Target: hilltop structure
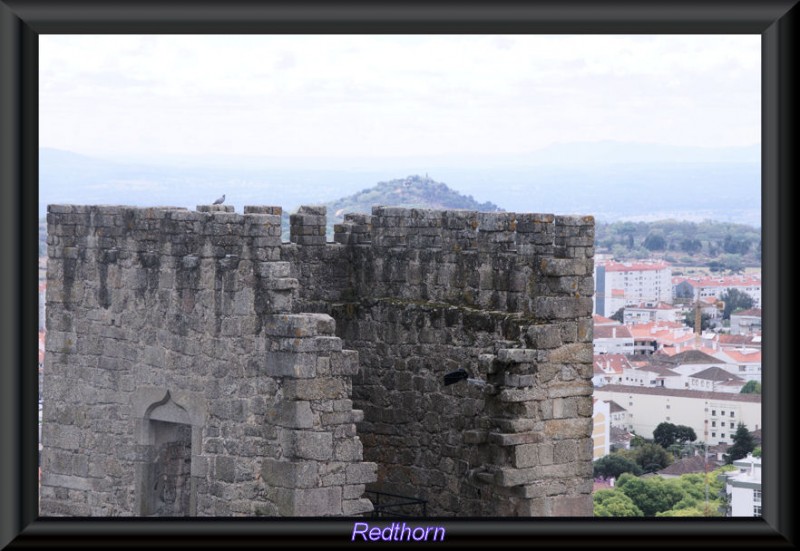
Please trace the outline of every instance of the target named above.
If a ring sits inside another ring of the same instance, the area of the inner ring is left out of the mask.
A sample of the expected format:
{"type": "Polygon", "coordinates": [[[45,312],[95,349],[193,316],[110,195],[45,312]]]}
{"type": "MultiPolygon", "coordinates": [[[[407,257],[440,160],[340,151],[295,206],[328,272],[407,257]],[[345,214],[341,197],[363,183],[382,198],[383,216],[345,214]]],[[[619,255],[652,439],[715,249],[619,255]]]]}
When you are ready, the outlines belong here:
{"type": "Polygon", "coordinates": [[[471,516],[587,516],[592,514],[592,317],[594,220],[590,217],[376,208],[371,215],[349,215],[335,229],[334,243],[325,242],[325,208],[303,207],[291,217],[290,243],[280,242],[281,207],[245,207],[242,215],[226,204],[196,209],[50,205],[48,221],[47,334],[43,389],[41,515],[111,516],[359,515],[374,509],[365,490],[377,490],[427,499],[427,514],[471,516]],[[465,368],[473,381],[444,386],[443,374],[465,368]]]}

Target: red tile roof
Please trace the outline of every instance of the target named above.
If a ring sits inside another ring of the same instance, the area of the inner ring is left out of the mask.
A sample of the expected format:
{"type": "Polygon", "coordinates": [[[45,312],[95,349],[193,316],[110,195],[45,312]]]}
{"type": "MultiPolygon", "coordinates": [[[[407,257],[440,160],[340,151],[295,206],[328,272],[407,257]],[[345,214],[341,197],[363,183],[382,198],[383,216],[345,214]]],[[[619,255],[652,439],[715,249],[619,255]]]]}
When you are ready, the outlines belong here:
{"type": "Polygon", "coordinates": [[[616,272],[635,271],[656,271],[666,269],[670,269],[670,265],[664,262],[623,262],[607,261],[598,265],[604,266],[606,271],[616,272]]]}
{"type": "Polygon", "coordinates": [[[606,400],[606,401],[609,405],[609,409],[610,413],[613,413],[626,412],[627,410],[621,406],[616,402],[612,400],[606,400]]]}
{"type": "Polygon", "coordinates": [[[731,359],[733,363],[762,363],[762,354],[761,350],[751,349],[738,350],[728,348],[720,353],[723,354],[731,359]]]}
{"type": "Polygon", "coordinates": [[[609,369],[618,374],[622,374],[623,370],[632,366],[626,356],[622,354],[597,354],[592,357],[596,373],[598,369],[604,374],[606,374],[605,368],[609,369]]]}
{"type": "Polygon", "coordinates": [[[655,365],[649,365],[644,367],[638,368],[639,370],[657,374],[659,378],[677,376],[681,376],[680,374],[672,370],[667,367],[655,365]]]}
{"type": "Polygon", "coordinates": [[[699,364],[709,364],[720,363],[719,359],[701,350],[696,350],[692,349],[674,355],[668,362],[676,365],[699,364]]]}
{"type": "Polygon", "coordinates": [[[747,345],[753,343],[753,336],[749,335],[739,335],[723,334],[719,334],[716,339],[720,345],[747,345]]]}
{"type": "Polygon", "coordinates": [[[716,366],[712,366],[690,376],[690,378],[694,378],[712,381],[727,384],[743,384],[746,382],[739,377],[730,373],[722,368],[716,366]]]}
{"type": "Polygon", "coordinates": [[[760,277],[754,276],[729,276],[725,277],[715,277],[693,278],[687,278],[686,280],[692,287],[732,287],[753,286],[760,287],[762,282],[760,277]]]}
{"type": "Polygon", "coordinates": [[[732,316],[745,316],[762,317],[762,310],[759,308],[754,308],[750,309],[731,313],[732,316]]]}
{"type": "Polygon", "coordinates": [[[667,467],[657,472],[657,474],[663,475],[678,476],[685,474],[704,472],[707,468],[712,471],[714,466],[708,467],[703,457],[699,455],[688,457],[676,461],[667,467]]]}
{"type": "Polygon", "coordinates": [[[621,325],[621,323],[609,318],[602,316],[598,314],[593,314],[593,322],[595,326],[602,325],[621,325]]]}
{"type": "Polygon", "coordinates": [[[615,326],[594,326],[594,339],[603,338],[634,338],[628,327],[623,325],[615,326]]]}
{"type": "Polygon", "coordinates": [[[757,394],[740,394],[717,392],[711,392],[683,389],[672,389],[661,387],[648,387],[632,386],[616,384],[609,384],[594,390],[595,393],[606,392],[612,392],[628,394],[650,395],[712,399],[716,400],[753,403],[761,403],[761,395],[757,394]]]}

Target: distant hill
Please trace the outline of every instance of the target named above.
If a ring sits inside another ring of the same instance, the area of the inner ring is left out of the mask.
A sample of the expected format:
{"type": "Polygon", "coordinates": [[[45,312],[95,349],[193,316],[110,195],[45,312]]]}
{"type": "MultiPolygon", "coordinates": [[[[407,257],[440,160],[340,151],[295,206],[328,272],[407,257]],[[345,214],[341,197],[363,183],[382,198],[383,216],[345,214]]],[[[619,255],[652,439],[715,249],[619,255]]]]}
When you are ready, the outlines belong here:
{"type": "Polygon", "coordinates": [[[503,210],[491,202],[478,202],[470,195],[464,195],[448,187],[445,183],[437,182],[426,176],[411,175],[405,178],[386,181],[343,198],[327,203],[329,221],[340,222],[346,213],[371,213],[372,206],[386,206],[431,209],[462,209],[493,212],[503,210]]]}
{"type": "Polygon", "coordinates": [[[727,270],[740,271],[747,267],[759,267],[761,263],[761,232],[759,228],[748,225],[706,220],[702,222],[661,220],[650,222],[634,222],[596,223],[596,253],[612,254],[616,260],[628,260],[640,258],[662,258],[675,266],[707,266],[713,271],[727,270]]]}
{"type": "Polygon", "coordinates": [[[226,193],[228,205],[277,205],[292,213],[299,205],[328,204],[332,215],[342,208],[369,213],[372,205],[379,203],[431,207],[484,209],[480,202],[447,202],[432,189],[417,202],[412,195],[413,187],[397,194],[377,192],[375,198],[358,197],[376,189],[375,182],[387,182],[398,175],[430,173],[465,196],[473,195],[515,211],[567,214],[593,214],[598,221],[712,220],[761,226],[761,170],[758,145],[742,148],[685,148],[632,143],[598,142],[594,143],[555,144],[526,154],[370,159],[235,157],[104,159],[46,147],[39,150],[39,216],[45,215],[47,203],[122,204],[138,206],[171,205],[193,209],[226,193]]]}

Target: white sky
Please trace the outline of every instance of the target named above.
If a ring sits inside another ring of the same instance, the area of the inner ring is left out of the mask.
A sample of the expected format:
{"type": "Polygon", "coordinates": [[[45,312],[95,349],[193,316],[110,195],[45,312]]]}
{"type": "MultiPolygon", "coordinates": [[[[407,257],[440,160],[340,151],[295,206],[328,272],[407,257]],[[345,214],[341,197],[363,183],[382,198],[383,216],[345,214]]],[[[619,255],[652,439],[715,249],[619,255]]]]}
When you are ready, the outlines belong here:
{"type": "Polygon", "coordinates": [[[40,39],[40,146],[60,148],[91,155],[241,155],[339,157],[378,157],[459,154],[503,154],[528,152],[555,142],[610,140],[710,147],[748,145],[760,142],[760,35],[622,36],[607,35],[401,36],[99,36],[41,35],[40,39]]]}

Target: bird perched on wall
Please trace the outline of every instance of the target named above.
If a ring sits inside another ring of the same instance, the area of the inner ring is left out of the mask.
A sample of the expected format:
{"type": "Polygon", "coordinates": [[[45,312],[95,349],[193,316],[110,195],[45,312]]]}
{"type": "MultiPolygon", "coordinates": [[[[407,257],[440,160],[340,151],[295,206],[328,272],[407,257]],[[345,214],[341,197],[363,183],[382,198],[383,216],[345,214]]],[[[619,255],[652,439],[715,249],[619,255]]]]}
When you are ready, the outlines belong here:
{"type": "Polygon", "coordinates": [[[217,205],[222,204],[225,200],[225,194],[223,194],[220,198],[216,199],[213,203],[213,205],[217,205]]]}

